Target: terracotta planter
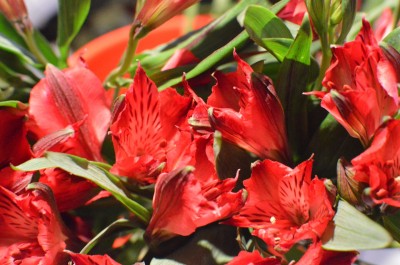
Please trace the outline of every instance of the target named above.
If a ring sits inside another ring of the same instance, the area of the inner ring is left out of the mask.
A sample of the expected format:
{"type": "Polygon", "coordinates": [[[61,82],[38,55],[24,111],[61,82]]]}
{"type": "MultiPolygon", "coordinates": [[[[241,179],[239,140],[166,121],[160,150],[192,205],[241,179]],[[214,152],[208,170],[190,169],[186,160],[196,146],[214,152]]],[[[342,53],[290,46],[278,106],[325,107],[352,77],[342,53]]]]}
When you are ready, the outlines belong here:
{"type": "MultiPolygon", "coordinates": [[[[108,73],[117,66],[122,55],[126,47],[128,40],[130,26],[126,26],[109,32],[91,41],[76,51],[69,59],[69,65],[73,66],[79,61],[79,57],[82,57],[86,62],[91,70],[103,81],[108,74],[108,73]]],[[[137,54],[147,49],[150,49],[179,37],[183,34],[186,19],[183,15],[179,15],[166,22],[161,26],[150,33],[144,38],[140,42],[137,49],[137,54]]],[[[201,15],[195,18],[193,27],[196,29],[205,25],[211,21],[212,17],[208,15],[201,15]]]]}

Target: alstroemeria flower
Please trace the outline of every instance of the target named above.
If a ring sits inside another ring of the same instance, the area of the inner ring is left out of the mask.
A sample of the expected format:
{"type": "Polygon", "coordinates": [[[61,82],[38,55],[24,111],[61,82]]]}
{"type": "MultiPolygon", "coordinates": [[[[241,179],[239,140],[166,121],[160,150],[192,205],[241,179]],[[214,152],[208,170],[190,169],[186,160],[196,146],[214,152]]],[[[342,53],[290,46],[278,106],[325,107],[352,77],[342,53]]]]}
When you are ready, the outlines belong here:
{"type": "Polygon", "coordinates": [[[397,112],[399,104],[397,87],[396,72],[389,60],[386,59],[382,51],[379,47],[368,22],[363,19],[363,27],[355,41],[349,42],[342,47],[332,47],[333,57],[331,65],[327,71],[322,84],[329,90],[326,92],[316,92],[314,93],[322,99],[321,105],[326,109],[335,117],[338,122],[342,124],[352,137],[359,138],[363,145],[367,147],[375,132],[378,128],[388,116],[392,116],[397,112]]]}
{"type": "Polygon", "coordinates": [[[28,141],[26,137],[27,132],[26,125],[26,118],[27,110],[22,106],[23,109],[13,108],[0,108],[0,154],[0,186],[4,187],[14,192],[18,192],[25,188],[27,184],[29,184],[31,177],[31,173],[16,171],[12,170],[9,164],[17,165],[30,159],[32,155],[28,141]]]}
{"type": "Polygon", "coordinates": [[[147,227],[145,236],[152,246],[157,246],[161,243],[178,235],[187,236],[193,233],[197,228],[229,217],[238,211],[243,206],[242,191],[234,193],[230,191],[235,187],[236,179],[226,179],[222,181],[216,178],[209,179],[205,182],[200,178],[196,176],[193,167],[185,167],[166,173],[161,174],[157,180],[153,201],[153,214],[149,224],[147,227]]]}
{"type": "MultiPolygon", "coordinates": [[[[106,135],[111,115],[107,101],[105,91],[99,79],[89,70],[83,67],[70,68],[62,72],[50,64],[46,69],[45,76],[31,91],[29,103],[29,114],[28,129],[39,141],[34,147],[38,156],[44,151],[48,150],[62,152],[79,156],[91,160],[102,161],[101,150],[102,144],[106,135]]],[[[76,196],[76,190],[80,190],[84,194],[88,194],[96,187],[87,181],[73,176],[61,170],[44,170],[42,180],[52,188],[59,206],[60,210],[68,210],[81,205],[89,198],[85,196],[76,196]],[[65,198],[75,198],[71,202],[65,198]],[[64,181],[70,178],[70,181],[64,181]]]]}
{"type": "Polygon", "coordinates": [[[53,202],[51,202],[49,194],[45,192],[45,189],[37,189],[26,192],[18,196],[0,186],[0,224],[1,228],[0,233],[0,264],[37,264],[41,265],[60,264],[66,264],[67,255],[63,252],[66,247],[67,236],[62,225],[53,202]]]}
{"type": "Polygon", "coordinates": [[[197,2],[199,0],[148,0],[143,2],[144,3],[139,12],[136,16],[135,21],[140,24],[147,29],[150,30],[157,27],[165,22],[171,18],[197,2]]]}
{"type": "Polygon", "coordinates": [[[377,132],[369,148],[351,161],[355,171],[354,179],[361,182],[368,184],[370,188],[370,196],[375,204],[385,204],[400,208],[400,181],[399,177],[400,173],[400,120],[390,120],[386,125],[377,132]]]}
{"type": "Polygon", "coordinates": [[[323,181],[316,178],[311,180],[312,160],[307,160],[296,167],[292,169],[278,162],[267,160],[256,162],[252,169],[252,174],[249,179],[244,181],[245,188],[248,192],[248,196],[245,205],[239,213],[226,222],[241,227],[250,227],[254,229],[252,234],[264,240],[269,246],[273,247],[278,251],[287,252],[292,245],[301,240],[306,239],[312,239],[315,241],[321,237],[329,222],[334,216],[332,205],[323,181]]]}
{"type": "Polygon", "coordinates": [[[236,74],[231,74],[231,82],[218,80],[217,86],[213,88],[213,94],[210,98],[209,105],[219,105],[225,107],[214,107],[209,110],[210,121],[215,130],[220,131],[224,139],[241,147],[253,153],[263,159],[267,158],[287,163],[291,163],[285,125],[285,120],[282,106],[275,92],[272,82],[268,77],[255,73],[247,63],[243,61],[235,54],[235,58],[238,63],[238,69],[236,74]],[[239,98],[239,101],[236,103],[229,99],[229,95],[237,95],[233,98],[239,98]],[[228,94],[221,91],[229,91],[228,94]]]}
{"type": "Polygon", "coordinates": [[[197,227],[201,227],[216,221],[228,218],[238,211],[243,205],[242,191],[233,194],[232,189],[235,187],[237,178],[229,178],[221,181],[217,176],[214,163],[213,142],[213,138],[212,134],[206,134],[201,136],[197,135],[190,146],[190,155],[191,159],[187,164],[192,166],[186,167],[181,167],[169,173],[164,173],[159,176],[155,185],[155,192],[153,200],[153,207],[154,211],[150,222],[146,230],[146,236],[152,245],[156,245],[177,235],[187,236],[193,233],[197,227]]]}
{"type": "Polygon", "coordinates": [[[253,252],[251,252],[241,251],[238,255],[238,256],[234,258],[229,262],[228,261],[227,265],[281,265],[281,260],[275,257],[271,257],[263,258],[257,250],[253,252]]]}
{"type": "Polygon", "coordinates": [[[9,21],[13,23],[17,30],[21,33],[32,30],[32,24],[30,20],[29,19],[27,9],[24,0],[3,0],[1,1],[0,2],[0,12],[4,14],[4,15],[9,21]]]}
{"type": "Polygon", "coordinates": [[[182,152],[178,150],[189,148],[192,136],[184,131],[188,126],[186,117],[192,103],[191,97],[180,96],[174,89],[168,89],[159,93],[157,88],[153,81],[149,79],[141,67],[139,66],[135,76],[133,85],[129,88],[123,101],[116,111],[114,120],[111,126],[112,139],[115,148],[116,158],[116,162],[112,169],[113,173],[129,177],[143,184],[154,183],[158,175],[164,167],[172,168],[169,164],[176,164],[174,157],[179,156],[182,152]]]}

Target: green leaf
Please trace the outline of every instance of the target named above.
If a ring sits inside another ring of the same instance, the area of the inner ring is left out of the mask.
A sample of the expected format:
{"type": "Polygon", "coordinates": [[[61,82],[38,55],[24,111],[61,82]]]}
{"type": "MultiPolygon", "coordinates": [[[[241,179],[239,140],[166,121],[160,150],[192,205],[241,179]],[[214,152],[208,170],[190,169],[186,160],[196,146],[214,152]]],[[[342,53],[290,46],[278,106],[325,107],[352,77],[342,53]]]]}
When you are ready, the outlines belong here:
{"type": "Polygon", "coordinates": [[[340,200],[338,206],[337,212],[334,218],[334,227],[329,239],[322,246],[324,249],[336,251],[348,251],[359,250],[376,249],[388,247],[392,242],[393,240],[390,234],[383,227],[360,212],[348,203],[346,201],[340,200]]]}
{"type": "MultiPolygon", "coordinates": [[[[214,52],[207,57],[199,63],[191,70],[186,74],[186,78],[189,79],[193,78],[203,73],[211,68],[224,59],[232,55],[235,48],[239,48],[243,46],[248,40],[248,34],[243,30],[240,34],[230,41],[224,46],[214,52]]],[[[170,80],[159,86],[159,92],[167,88],[179,84],[183,78],[180,76],[170,80]]]]}
{"type": "Polygon", "coordinates": [[[284,23],[272,12],[266,8],[260,6],[252,5],[247,8],[244,21],[244,26],[248,33],[251,39],[255,41],[258,45],[266,49],[272,54],[280,61],[282,61],[288,50],[293,38],[290,31],[284,23]]]}
{"type": "Polygon", "coordinates": [[[56,54],[55,54],[51,45],[49,42],[39,31],[35,30],[33,33],[33,37],[36,44],[41,53],[46,59],[49,63],[53,64],[58,66],[58,58],[56,54]]]}
{"type": "Polygon", "coordinates": [[[57,35],[57,44],[60,50],[61,57],[64,61],[67,58],[70,44],[79,32],[82,26],[85,21],[90,9],[91,0],[59,0],[58,26],[57,35]]]}
{"type": "Polygon", "coordinates": [[[336,42],[336,44],[342,44],[345,40],[353,25],[355,19],[357,2],[353,0],[342,0],[341,7],[343,15],[343,17],[340,34],[336,42]]]}
{"type": "Polygon", "coordinates": [[[0,36],[2,36],[7,39],[19,45],[19,46],[24,48],[27,49],[27,47],[24,40],[21,36],[15,29],[10,22],[6,19],[4,15],[0,12],[0,36]]]}
{"type": "Polygon", "coordinates": [[[34,171],[43,169],[56,167],[64,170],[76,176],[84,178],[93,182],[101,188],[109,192],[139,218],[146,223],[150,220],[150,214],[148,210],[139,204],[129,198],[123,186],[118,178],[103,169],[98,167],[92,162],[80,157],[54,152],[46,152],[45,157],[32,159],[14,168],[24,171],[34,171]]]}
{"type": "Polygon", "coordinates": [[[382,42],[389,45],[394,48],[399,52],[400,52],[400,27],[399,27],[395,29],[384,38],[382,42]]]}
{"type": "Polygon", "coordinates": [[[261,46],[263,47],[269,51],[279,62],[282,62],[288,51],[293,42],[293,39],[277,38],[265,38],[261,39],[263,45],[261,46]]]}
{"type": "MultiPolygon", "coordinates": [[[[343,157],[348,161],[363,151],[363,147],[358,140],[350,136],[346,130],[336,120],[331,114],[328,114],[316,130],[310,141],[306,153],[309,155],[313,153],[316,158],[313,165],[313,170],[318,176],[331,177],[336,176],[336,171],[338,159],[343,157]]],[[[318,114],[314,113],[311,117],[315,120],[318,114]]]]}
{"type": "Polygon", "coordinates": [[[397,212],[397,213],[393,215],[383,216],[383,222],[385,227],[391,234],[396,241],[400,242],[400,212],[397,212]]]}
{"type": "Polygon", "coordinates": [[[20,60],[26,63],[32,64],[34,63],[32,59],[27,55],[27,51],[20,47],[16,44],[12,42],[4,37],[0,35],[0,49],[13,54],[17,56],[20,60]]]}
{"type": "Polygon", "coordinates": [[[248,152],[234,144],[228,142],[223,140],[220,132],[215,130],[214,137],[214,152],[216,168],[218,176],[221,179],[231,178],[235,176],[240,168],[238,184],[239,186],[243,180],[250,177],[251,171],[251,164],[256,158],[251,156],[248,152]]]}
{"type": "Polygon", "coordinates": [[[0,108],[3,107],[9,107],[19,109],[24,109],[28,108],[28,106],[21,102],[16,100],[11,100],[7,101],[1,101],[0,104],[0,108]]]}
{"type": "Polygon", "coordinates": [[[301,153],[308,137],[307,126],[308,126],[307,107],[308,98],[302,94],[307,90],[307,85],[311,82],[312,76],[311,51],[312,37],[312,32],[310,22],[306,15],[295,39],[285,57],[280,68],[276,85],[276,91],[281,101],[285,113],[286,123],[288,134],[289,142],[295,155],[301,153]]]}
{"type": "Polygon", "coordinates": [[[124,219],[118,219],[105,228],[100,232],[96,234],[96,236],[91,239],[80,252],[80,254],[88,254],[93,247],[106,236],[110,235],[111,233],[118,232],[125,230],[129,230],[135,228],[132,223],[128,220],[124,219]]]}

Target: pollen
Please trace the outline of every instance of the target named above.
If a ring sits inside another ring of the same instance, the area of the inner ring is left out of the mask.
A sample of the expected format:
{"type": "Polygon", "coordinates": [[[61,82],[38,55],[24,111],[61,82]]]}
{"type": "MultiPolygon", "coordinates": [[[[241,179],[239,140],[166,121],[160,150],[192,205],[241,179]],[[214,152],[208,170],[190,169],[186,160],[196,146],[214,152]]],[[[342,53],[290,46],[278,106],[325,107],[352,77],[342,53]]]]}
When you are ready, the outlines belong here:
{"type": "Polygon", "coordinates": [[[273,216],[270,217],[270,222],[273,224],[277,223],[276,222],[276,218],[273,216]]]}

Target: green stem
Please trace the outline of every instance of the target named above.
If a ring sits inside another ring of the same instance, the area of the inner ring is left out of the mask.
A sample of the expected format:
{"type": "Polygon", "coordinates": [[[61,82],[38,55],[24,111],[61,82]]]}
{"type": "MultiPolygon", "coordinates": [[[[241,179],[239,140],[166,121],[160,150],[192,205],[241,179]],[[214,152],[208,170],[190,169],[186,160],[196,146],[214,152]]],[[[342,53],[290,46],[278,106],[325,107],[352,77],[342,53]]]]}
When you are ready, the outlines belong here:
{"type": "Polygon", "coordinates": [[[128,45],[125,51],[121,61],[120,65],[111,72],[106,79],[104,84],[106,88],[116,87],[116,93],[120,92],[119,91],[119,87],[116,83],[117,78],[121,76],[127,72],[134,58],[138,43],[140,39],[141,26],[140,23],[135,23],[135,21],[130,30],[129,34],[129,38],[128,45]]]}
{"type": "Polygon", "coordinates": [[[34,36],[34,32],[30,30],[28,30],[24,32],[26,34],[22,34],[22,36],[24,39],[30,51],[36,58],[41,64],[46,65],[48,62],[39,49],[35,41],[34,36]]]}
{"type": "Polygon", "coordinates": [[[319,75],[316,81],[315,82],[314,90],[321,90],[322,88],[322,82],[325,75],[325,73],[329,66],[332,57],[332,53],[330,47],[328,38],[328,34],[322,34],[321,39],[322,58],[319,75]]]}

